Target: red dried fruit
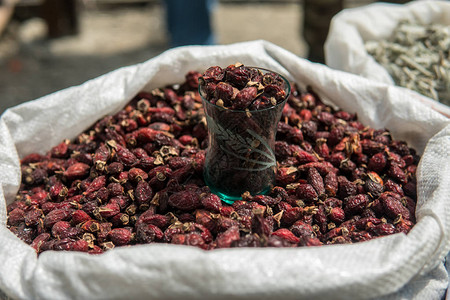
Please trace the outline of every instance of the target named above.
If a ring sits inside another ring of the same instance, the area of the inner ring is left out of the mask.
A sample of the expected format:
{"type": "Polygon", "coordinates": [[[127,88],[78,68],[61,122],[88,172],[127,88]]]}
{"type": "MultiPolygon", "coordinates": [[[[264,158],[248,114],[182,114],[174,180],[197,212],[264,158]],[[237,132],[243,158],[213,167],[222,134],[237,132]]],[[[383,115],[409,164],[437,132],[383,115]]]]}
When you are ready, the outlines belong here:
{"type": "Polygon", "coordinates": [[[324,178],[324,185],[325,191],[328,196],[332,197],[336,196],[336,195],[338,191],[338,182],[336,173],[332,172],[328,172],[324,178]]]}
{"type": "Polygon", "coordinates": [[[111,223],[116,227],[122,227],[128,225],[130,221],[130,218],[128,214],[124,213],[118,213],[110,219],[111,223]]]}
{"type": "Polygon", "coordinates": [[[321,246],[322,244],[322,243],[319,239],[315,237],[310,237],[312,238],[302,238],[300,242],[301,245],[304,246],[310,247],[313,246],[321,246]]]}
{"type": "Polygon", "coordinates": [[[190,135],[182,135],[184,136],[180,136],[178,139],[180,142],[181,143],[186,146],[187,145],[192,144],[194,141],[194,137],[190,135]]]}
{"type": "Polygon", "coordinates": [[[93,157],[93,162],[97,170],[101,170],[100,171],[104,169],[110,157],[110,151],[108,147],[104,144],[102,143],[96,150],[93,157]]]}
{"type": "Polygon", "coordinates": [[[369,233],[365,231],[351,231],[350,234],[350,236],[353,242],[360,242],[367,241],[373,239],[373,236],[369,233]]]}
{"type": "Polygon", "coordinates": [[[149,204],[153,197],[153,191],[148,182],[144,181],[145,180],[140,180],[137,184],[134,194],[135,196],[135,200],[137,205],[149,205],[149,204]]]}
{"type": "Polygon", "coordinates": [[[300,109],[299,115],[301,120],[306,121],[307,121],[311,120],[312,116],[312,112],[308,109],[302,109],[301,111],[300,109]]]}
{"type": "Polygon", "coordinates": [[[332,164],[326,161],[322,161],[324,162],[312,162],[304,164],[298,167],[298,170],[301,172],[308,170],[310,168],[316,168],[321,175],[324,176],[328,173],[331,172],[337,173],[335,172],[339,171],[335,168],[334,168],[332,164]]]}
{"type": "Polygon", "coordinates": [[[338,194],[340,198],[346,198],[346,197],[355,195],[357,191],[356,188],[356,184],[353,184],[355,183],[349,181],[346,177],[342,176],[339,176],[337,177],[338,181],[339,190],[338,188],[338,194]]]}
{"type": "Polygon", "coordinates": [[[113,242],[115,246],[124,246],[130,244],[132,237],[133,236],[131,231],[124,228],[115,228],[110,231],[107,235],[108,238],[113,242]]]}
{"type": "Polygon", "coordinates": [[[51,231],[53,236],[57,238],[61,238],[61,234],[62,236],[71,226],[69,222],[65,221],[57,221],[52,227],[51,231]]]}
{"type": "Polygon", "coordinates": [[[339,168],[342,174],[343,173],[350,174],[356,169],[356,165],[352,160],[348,159],[345,159],[340,162],[339,168]]]}
{"type": "Polygon", "coordinates": [[[396,198],[395,194],[393,194],[390,192],[384,192],[379,198],[383,206],[385,214],[389,217],[393,219],[395,219],[400,216],[399,215],[403,218],[407,220],[411,220],[412,218],[410,211],[402,204],[399,198],[396,198]]]}
{"type": "Polygon", "coordinates": [[[398,222],[398,223],[395,224],[395,231],[396,233],[401,232],[406,234],[407,233],[408,233],[413,225],[413,224],[411,221],[400,218],[398,222]]]}
{"type": "Polygon", "coordinates": [[[301,238],[302,237],[311,237],[314,235],[314,231],[311,225],[307,224],[304,222],[300,220],[298,221],[297,221],[290,227],[290,231],[296,236],[301,238]]]}
{"type": "Polygon", "coordinates": [[[369,202],[369,198],[364,194],[359,194],[354,196],[350,196],[344,199],[344,210],[346,214],[353,215],[362,212],[362,210],[366,207],[369,202]]]}
{"type": "Polygon", "coordinates": [[[234,91],[233,87],[229,84],[225,82],[220,82],[215,86],[214,97],[215,99],[219,100],[219,99],[223,101],[224,106],[229,106],[233,103],[230,102],[234,95],[234,91]]]}
{"type": "Polygon", "coordinates": [[[188,178],[192,176],[195,170],[194,169],[194,164],[187,164],[187,165],[183,167],[172,172],[171,177],[168,182],[167,186],[171,188],[172,185],[177,186],[184,183],[188,178]]]}
{"type": "MultiPolygon", "coordinates": [[[[105,223],[99,223],[98,231],[96,233],[97,242],[100,246],[101,245],[107,241],[108,233],[111,231],[112,227],[112,223],[107,222],[105,223]]],[[[112,245],[114,246],[113,242],[112,245]]]]}
{"type": "Polygon", "coordinates": [[[382,223],[382,220],[375,217],[365,217],[360,219],[355,222],[355,226],[360,230],[369,230],[382,223]]]}
{"type": "Polygon", "coordinates": [[[250,79],[250,72],[248,68],[244,66],[240,65],[229,65],[225,70],[225,74],[227,82],[228,81],[234,85],[239,88],[243,88],[247,83],[250,79]]]}
{"type": "Polygon", "coordinates": [[[285,247],[295,247],[296,245],[291,243],[287,240],[277,236],[269,236],[267,240],[265,246],[268,247],[274,247],[278,248],[285,247]]]}
{"type": "Polygon", "coordinates": [[[91,218],[85,211],[81,210],[77,210],[72,213],[72,219],[71,221],[73,225],[84,223],[90,220],[91,218]]]}
{"type": "Polygon", "coordinates": [[[208,247],[203,238],[197,233],[188,233],[187,235],[186,233],[185,245],[194,246],[205,250],[209,248],[208,247]]]}
{"type": "Polygon", "coordinates": [[[276,141],[275,144],[275,154],[278,159],[287,157],[292,156],[293,153],[292,152],[291,147],[289,147],[288,143],[283,141],[276,141]]]}
{"type": "Polygon", "coordinates": [[[313,218],[321,233],[326,233],[327,229],[327,224],[328,226],[327,219],[326,210],[324,205],[319,205],[317,210],[315,214],[314,213],[313,218]]]}
{"type": "Polygon", "coordinates": [[[222,68],[218,66],[214,66],[209,68],[202,74],[201,79],[207,82],[214,81],[218,82],[224,78],[225,74],[222,68]]]}
{"type": "MultiPolygon", "coordinates": [[[[233,212],[235,212],[235,209],[231,206],[222,206],[220,209],[220,214],[225,217],[230,217],[233,212]]],[[[235,204],[237,202],[236,200],[235,204]]]]}
{"type": "Polygon", "coordinates": [[[391,150],[400,155],[403,156],[410,154],[410,150],[406,142],[402,141],[398,141],[392,140],[389,146],[391,150]]]}
{"type": "Polygon", "coordinates": [[[387,191],[393,192],[401,196],[404,196],[404,192],[402,186],[391,179],[387,179],[384,183],[384,190],[387,191]]]}
{"type": "Polygon", "coordinates": [[[252,234],[248,234],[243,237],[242,237],[238,240],[233,242],[231,245],[231,247],[262,247],[260,238],[256,235],[252,234]]]}
{"type": "MultiPolygon", "coordinates": [[[[109,202],[111,203],[115,202],[119,206],[120,210],[122,210],[126,208],[129,204],[130,198],[124,195],[121,195],[111,198],[109,202]]],[[[128,193],[131,194],[131,193],[132,192],[128,193]]]]}
{"type": "Polygon", "coordinates": [[[213,217],[213,216],[209,211],[205,210],[196,210],[195,215],[195,222],[202,225],[206,228],[211,232],[215,232],[216,230],[217,222],[217,218],[213,217]]]}
{"type": "Polygon", "coordinates": [[[328,217],[332,222],[340,224],[341,223],[345,220],[345,213],[343,209],[339,207],[334,207],[330,209],[330,213],[329,211],[328,217]]]}
{"type": "Polygon", "coordinates": [[[176,156],[168,159],[168,161],[167,161],[169,166],[172,170],[176,170],[187,166],[188,165],[193,164],[193,158],[189,157],[180,157],[176,156]]]}
{"type": "Polygon", "coordinates": [[[168,216],[157,214],[155,214],[149,210],[140,215],[136,223],[137,227],[141,224],[152,224],[156,226],[161,229],[165,228],[169,225],[170,219],[168,216]]]}
{"type": "Polygon", "coordinates": [[[37,226],[41,221],[43,217],[43,211],[40,209],[31,209],[26,212],[24,218],[25,225],[30,227],[37,226]]]}
{"type": "Polygon", "coordinates": [[[329,135],[327,139],[327,143],[330,147],[334,146],[340,142],[344,137],[344,135],[345,135],[343,126],[338,126],[333,126],[330,131],[329,135]]]}
{"type": "Polygon", "coordinates": [[[406,167],[406,163],[405,162],[402,158],[402,156],[396,153],[387,151],[389,165],[392,166],[394,165],[402,169],[406,167]]]}
{"type": "Polygon", "coordinates": [[[81,224],[81,229],[87,232],[91,232],[92,233],[96,232],[100,230],[100,225],[98,221],[93,220],[89,220],[84,223],[81,224]]]}
{"type": "Polygon", "coordinates": [[[114,143],[114,147],[116,151],[117,159],[125,166],[131,166],[138,161],[136,157],[131,151],[119,144],[114,143]]]}
{"type": "Polygon", "coordinates": [[[380,174],[381,173],[382,173],[387,164],[387,162],[386,155],[382,152],[374,154],[369,160],[368,165],[368,167],[369,169],[380,174]]]}
{"type": "Polygon", "coordinates": [[[293,167],[281,167],[277,169],[276,178],[276,183],[284,186],[291,183],[295,182],[297,177],[297,168],[293,167]]]}
{"type": "Polygon", "coordinates": [[[215,212],[219,212],[222,207],[222,202],[220,198],[216,195],[211,193],[206,193],[208,194],[201,194],[200,197],[201,204],[202,204],[204,208],[210,211],[215,212]]]}
{"type": "Polygon", "coordinates": [[[391,165],[387,172],[388,176],[389,176],[395,180],[403,184],[407,183],[407,177],[403,170],[398,166],[396,165],[391,165]]]}
{"type": "Polygon", "coordinates": [[[192,191],[181,191],[171,195],[169,198],[168,204],[173,207],[178,209],[185,210],[192,210],[200,207],[201,203],[199,196],[196,192],[192,191]]]}
{"type": "Polygon", "coordinates": [[[89,194],[99,190],[101,188],[105,186],[106,182],[106,177],[104,176],[97,176],[88,187],[86,191],[85,190],[85,194],[89,194]]]}
{"type": "Polygon", "coordinates": [[[49,233],[43,232],[45,233],[42,233],[35,238],[31,244],[31,248],[32,246],[36,251],[38,253],[42,252],[41,251],[41,247],[43,243],[47,242],[50,238],[51,237],[49,233]]]}
{"type": "Polygon", "coordinates": [[[38,153],[32,153],[27,155],[20,160],[21,165],[26,165],[32,163],[40,162],[40,161],[44,160],[45,157],[42,155],[38,153]]]}
{"type": "Polygon", "coordinates": [[[40,205],[44,203],[49,199],[49,195],[48,191],[42,190],[40,191],[38,191],[32,195],[30,200],[33,202],[35,202],[40,205]]]}
{"type": "Polygon", "coordinates": [[[369,172],[365,181],[364,186],[365,192],[367,192],[371,198],[378,198],[384,190],[383,181],[377,174],[373,172],[369,172]]]}
{"type": "Polygon", "coordinates": [[[132,181],[138,181],[147,180],[148,178],[148,173],[143,170],[139,168],[131,168],[128,172],[128,179],[132,181]]]}
{"type": "Polygon", "coordinates": [[[373,227],[371,230],[375,235],[380,236],[388,235],[396,233],[395,232],[395,226],[389,223],[382,223],[373,227]]]}
{"type": "Polygon", "coordinates": [[[318,196],[316,191],[311,184],[299,184],[296,190],[296,194],[299,199],[310,202],[315,201],[317,200],[318,196]]]}
{"type": "Polygon", "coordinates": [[[52,184],[50,186],[49,191],[49,195],[53,201],[61,201],[67,196],[68,192],[68,190],[66,186],[63,185],[61,181],[57,180],[52,184]]]}
{"type": "Polygon", "coordinates": [[[71,215],[71,211],[66,209],[55,209],[51,211],[45,216],[44,222],[44,226],[47,228],[52,228],[54,224],[60,221],[67,220],[69,219],[71,215]]]}
{"type": "Polygon", "coordinates": [[[274,224],[274,220],[272,216],[265,217],[261,214],[259,214],[254,217],[251,226],[252,224],[252,231],[260,236],[270,236],[273,231],[274,224]]]}
{"type": "Polygon", "coordinates": [[[160,229],[156,226],[152,224],[147,224],[143,223],[137,226],[136,227],[136,237],[139,242],[146,243],[153,243],[151,242],[162,240],[164,236],[164,234],[161,229],[160,229]]]}
{"type": "Polygon", "coordinates": [[[155,190],[160,190],[164,188],[166,183],[167,182],[169,177],[171,177],[172,173],[171,169],[165,166],[159,166],[154,168],[148,173],[149,177],[149,183],[151,187],[155,190]]]}
{"type": "Polygon", "coordinates": [[[318,169],[313,168],[309,168],[308,171],[307,180],[310,185],[314,188],[317,193],[318,196],[322,196],[325,194],[325,190],[323,178],[322,177],[317,170],[318,169]]]}
{"type": "MultiPolygon", "coordinates": [[[[47,170],[39,168],[35,168],[37,169],[32,170],[30,174],[26,175],[26,172],[24,172],[22,181],[23,180],[25,184],[31,185],[39,185],[45,183],[46,180],[48,176],[47,170]]],[[[25,170],[28,171],[30,170],[25,170]]]]}
{"type": "Polygon", "coordinates": [[[409,210],[410,214],[412,217],[415,216],[416,205],[415,201],[411,198],[407,196],[403,197],[401,199],[402,204],[409,210]]]}
{"type": "Polygon", "coordinates": [[[300,239],[294,235],[291,231],[285,228],[280,228],[272,233],[273,236],[277,236],[286,240],[290,242],[290,243],[297,244],[300,242],[300,239]]]}
{"type": "Polygon", "coordinates": [[[106,166],[106,171],[107,173],[112,175],[121,173],[123,171],[124,167],[122,163],[118,162],[113,162],[106,166]]]}
{"type": "Polygon", "coordinates": [[[298,220],[299,220],[303,213],[303,209],[299,207],[292,207],[287,209],[283,212],[283,213],[281,217],[281,223],[285,226],[289,226],[291,225],[298,220]]]}
{"type": "Polygon", "coordinates": [[[8,221],[8,225],[12,226],[16,226],[25,221],[25,213],[22,209],[18,208],[16,208],[9,212],[8,221]]]}
{"type": "Polygon", "coordinates": [[[90,166],[86,164],[82,163],[76,163],[67,168],[66,171],[62,174],[69,180],[80,179],[88,175],[90,168],[90,166]]]}
{"type": "Polygon", "coordinates": [[[112,217],[120,212],[120,208],[119,204],[115,201],[111,201],[105,205],[99,207],[98,210],[99,215],[103,218],[108,218],[112,217]]]}
{"type": "Polygon", "coordinates": [[[94,245],[92,249],[88,250],[88,253],[91,254],[102,254],[104,252],[103,249],[96,245],[94,245]]]}
{"type": "Polygon", "coordinates": [[[247,87],[238,92],[231,108],[235,110],[243,110],[248,107],[251,103],[256,97],[257,93],[257,88],[255,87],[247,87]]]}
{"type": "Polygon", "coordinates": [[[86,241],[82,239],[75,241],[71,243],[70,248],[71,246],[70,250],[74,251],[87,252],[89,251],[89,243],[86,241]]]}
{"type": "Polygon", "coordinates": [[[72,240],[68,238],[66,238],[59,240],[55,241],[54,245],[53,246],[53,250],[58,251],[69,251],[72,249],[72,245],[73,241],[72,240]]]}
{"type": "Polygon", "coordinates": [[[240,239],[239,228],[235,226],[229,227],[226,231],[219,233],[216,239],[217,248],[229,248],[233,242],[237,241],[240,239]]]}
{"type": "Polygon", "coordinates": [[[109,190],[109,195],[112,197],[123,195],[124,191],[124,189],[122,185],[120,183],[112,182],[107,186],[108,192],[109,190]]]}
{"type": "Polygon", "coordinates": [[[68,143],[65,141],[64,141],[59,144],[51,149],[50,151],[51,157],[56,158],[64,158],[68,156],[68,143]]]}

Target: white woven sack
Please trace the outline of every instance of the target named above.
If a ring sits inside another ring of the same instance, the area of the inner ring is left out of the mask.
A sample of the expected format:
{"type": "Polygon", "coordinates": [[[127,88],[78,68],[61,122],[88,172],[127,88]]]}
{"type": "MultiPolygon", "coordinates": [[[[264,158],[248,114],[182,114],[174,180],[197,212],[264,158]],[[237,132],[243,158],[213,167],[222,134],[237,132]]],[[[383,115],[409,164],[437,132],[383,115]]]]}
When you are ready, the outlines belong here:
{"type": "Polygon", "coordinates": [[[224,46],[187,47],[170,50],[144,63],[123,68],[87,82],[7,110],[0,119],[0,289],[13,298],[28,299],[272,299],[356,299],[380,297],[439,297],[449,280],[442,277],[444,255],[449,251],[450,215],[449,197],[450,193],[450,121],[421,103],[409,101],[411,94],[404,90],[331,69],[323,65],[312,63],[264,40],[224,46]],[[397,234],[357,244],[283,249],[269,248],[241,248],[204,251],[193,247],[159,244],[154,244],[117,248],[99,256],[82,253],[46,251],[37,258],[34,249],[22,242],[6,228],[6,205],[13,200],[20,181],[19,157],[34,152],[44,153],[63,139],[74,137],[104,115],[117,111],[139,91],[182,82],[188,70],[202,71],[213,65],[225,66],[237,62],[274,70],[303,85],[310,85],[321,95],[342,109],[357,113],[361,123],[378,128],[388,127],[396,139],[405,140],[423,155],[417,172],[418,180],[417,223],[408,235],[397,234]]]}
{"type": "MultiPolygon", "coordinates": [[[[423,24],[437,24],[450,25],[450,1],[412,1],[403,5],[384,3],[377,3],[355,8],[345,9],[333,17],[324,47],[326,64],[332,68],[348,72],[388,84],[394,85],[394,81],[385,68],[374,59],[365,49],[365,42],[370,41],[388,39],[397,25],[399,21],[406,19],[416,20],[423,24]]],[[[420,101],[450,118],[450,107],[418,93],[413,96],[416,101],[420,101]]]]}

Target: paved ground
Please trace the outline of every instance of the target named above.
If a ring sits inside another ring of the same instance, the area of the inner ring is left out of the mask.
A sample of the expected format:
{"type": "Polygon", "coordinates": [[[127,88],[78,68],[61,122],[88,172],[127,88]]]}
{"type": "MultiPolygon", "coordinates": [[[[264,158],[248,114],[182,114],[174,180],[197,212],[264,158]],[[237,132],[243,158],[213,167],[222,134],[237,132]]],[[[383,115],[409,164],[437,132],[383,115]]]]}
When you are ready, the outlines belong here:
{"type": "MultiPolygon", "coordinates": [[[[117,68],[145,61],[168,49],[162,8],[156,3],[142,7],[123,7],[119,9],[103,9],[82,7],[80,13],[80,33],[76,36],[50,40],[45,39],[46,27],[42,20],[36,18],[10,27],[10,33],[5,35],[0,41],[0,114],[7,108],[48,94],[70,86],[77,85],[117,68]]],[[[258,39],[266,39],[300,56],[305,56],[306,47],[301,35],[302,9],[301,4],[294,2],[272,3],[254,3],[245,4],[220,2],[214,14],[214,25],[219,45],[258,39]]]]}

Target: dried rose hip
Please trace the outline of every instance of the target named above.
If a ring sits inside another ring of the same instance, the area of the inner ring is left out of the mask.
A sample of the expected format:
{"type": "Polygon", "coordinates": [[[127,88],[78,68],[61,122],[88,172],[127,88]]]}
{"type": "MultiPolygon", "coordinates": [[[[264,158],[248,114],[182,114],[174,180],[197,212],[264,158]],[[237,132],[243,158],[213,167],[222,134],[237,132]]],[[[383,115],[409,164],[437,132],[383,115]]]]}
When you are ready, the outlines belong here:
{"type": "MultiPolygon", "coordinates": [[[[205,250],[233,247],[304,247],[361,242],[396,233],[408,233],[414,225],[417,196],[416,172],[420,157],[405,142],[394,140],[387,130],[367,127],[358,121],[355,114],[335,109],[323,103],[318,95],[308,87],[304,91],[294,84],[277,127],[275,150],[278,168],[276,186],[264,195],[242,194],[242,200],[227,205],[204,184],[203,173],[208,138],[201,97],[198,92],[198,81],[205,83],[205,98],[215,104],[229,109],[254,110],[270,107],[283,101],[283,79],[273,73],[263,74],[252,68],[237,64],[225,68],[211,67],[202,74],[195,71],[189,72],[184,83],[139,93],[119,112],[102,118],[71,141],[65,139],[45,154],[32,153],[21,159],[22,182],[15,200],[7,206],[7,227],[19,238],[40,253],[47,250],[76,251],[99,254],[120,246],[148,243],[171,243],[198,247],[205,250]]],[[[240,179],[232,178],[232,184],[238,184],[240,179]]]]}
{"type": "Polygon", "coordinates": [[[200,198],[196,191],[180,191],[170,196],[168,201],[169,205],[175,208],[183,210],[192,210],[199,207],[201,203],[200,198]]]}
{"type": "Polygon", "coordinates": [[[115,246],[121,246],[128,245],[132,239],[133,236],[131,231],[127,229],[123,228],[116,228],[112,230],[108,233],[108,237],[115,246]]]}

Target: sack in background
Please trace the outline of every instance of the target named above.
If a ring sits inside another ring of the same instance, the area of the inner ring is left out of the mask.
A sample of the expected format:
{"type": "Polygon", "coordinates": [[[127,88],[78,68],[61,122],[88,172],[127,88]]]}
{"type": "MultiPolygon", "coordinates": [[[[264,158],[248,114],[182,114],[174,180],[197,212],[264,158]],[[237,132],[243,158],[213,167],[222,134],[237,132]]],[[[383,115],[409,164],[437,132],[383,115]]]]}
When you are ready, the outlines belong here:
{"type": "MultiPolygon", "coordinates": [[[[439,24],[450,25],[450,1],[413,1],[407,4],[401,5],[385,3],[376,3],[361,7],[344,10],[334,16],[331,22],[328,36],[324,46],[326,64],[332,68],[352,73],[387,84],[394,85],[394,81],[385,68],[374,59],[365,49],[365,41],[388,39],[399,22],[404,19],[412,19],[424,24],[439,24]]],[[[450,107],[418,93],[413,96],[416,101],[420,101],[450,118],[450,107]]]]}

